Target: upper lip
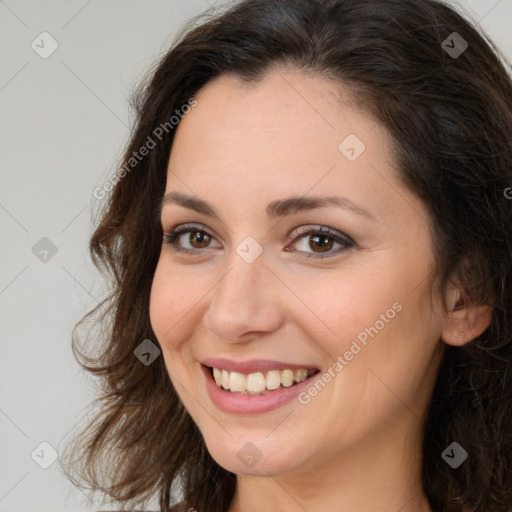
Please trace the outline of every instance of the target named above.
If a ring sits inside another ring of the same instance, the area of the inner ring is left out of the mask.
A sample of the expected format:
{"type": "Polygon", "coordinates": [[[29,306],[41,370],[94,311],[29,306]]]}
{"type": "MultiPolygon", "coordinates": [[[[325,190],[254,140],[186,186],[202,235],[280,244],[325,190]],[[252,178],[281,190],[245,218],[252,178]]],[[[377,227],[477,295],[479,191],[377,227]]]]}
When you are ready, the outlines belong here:
{"type": "Polygon", "coordinates": [[[202,365],[213,368],[223,369],[230,372],[235,372],[247,374],[252,373],[259,372],[263,373],[272,370],[281,370],[290,369],[294,370],[303,369],[312,369],[317,370],[317,368],[308,364],[295,364],[286,362],[270,360],[256,359],[245,361],[235,361],[224,358],[209,358],[201,361],[202,365]]]}

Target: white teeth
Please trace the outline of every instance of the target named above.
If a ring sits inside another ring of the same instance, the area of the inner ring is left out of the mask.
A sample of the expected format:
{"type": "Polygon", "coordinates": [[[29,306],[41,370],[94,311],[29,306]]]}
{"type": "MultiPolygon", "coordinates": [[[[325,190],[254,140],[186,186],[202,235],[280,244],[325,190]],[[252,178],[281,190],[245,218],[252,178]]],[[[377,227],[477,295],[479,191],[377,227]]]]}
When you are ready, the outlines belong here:
{"type": "Polygon", "coordinates": [[[222,383],[222,370],[221,370],[217,368],[213,368],[213,374],[216,384],[220,387],[222,383]]]}
{"type": "Polygon", "coordinates": [[[279,388],[281,384],[281,380],[280,371],[278,370],[272,370],[267,372],[266,379],[267,383],[266,385],[267,389],[272,390],[277,389],[279,388]]]}
{"type": "Polygon", "coordinates": [[[287,369],[281,371],[281,382],[283,386],[288,387],[292,386],[294,382],[294,371],[289,369],[287,369]]]}
{"type": "Polygon", "coordinates": [[[229,384],[230,372],[226,371],[227,370],[222,370],[222,387],[226,389],[229,389],[229,384]]]}
{"type": "Polygon", "coordinates": [[[230,372],[226,370],[217,368],[213,368],[213,375],[216,385],[232,392],[237,393],[256,395],[264,394],[282,387],[290,387],[307,379],[309,375],[313,374],[314,370],[303,369],[295,370],[288,369],[282,370],[270,370],[265,373],[259,372],[250,373],[246,375],[238,372],[230,372]]]}
{"type": "Polygon", "coordinates": [[[307,373],[308,373],[306,369],[298,369],[300,370],[295,370],[294,375],[294,379],[296,383],[298,383],[304,381],[307,377],[307,373]]]}
{"type": "Polygon", "coordinates": [[[258,394],[266,389],[266,379],[262,372],[252,373],[247,375],[247,391],[251,394],[258,394]]]}
{"type": "Polygon", "coordinates": [[[245,391],[246,387],[246,376],[243,374],[235,372],[229,372],[229,389],[233,392],[241,392],[245,391]]]}

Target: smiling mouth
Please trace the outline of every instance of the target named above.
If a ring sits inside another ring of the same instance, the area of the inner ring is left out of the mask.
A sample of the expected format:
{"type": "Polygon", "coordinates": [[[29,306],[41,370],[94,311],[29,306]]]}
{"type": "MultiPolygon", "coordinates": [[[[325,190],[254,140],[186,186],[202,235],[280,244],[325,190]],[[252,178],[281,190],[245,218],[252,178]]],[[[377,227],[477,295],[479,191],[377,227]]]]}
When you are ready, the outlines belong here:
{"type": "Polygon", "coordinates": [[[255,395],[264,395],[282,389],[292,387],[310,378],[320,372],[316,369],[306,369],[308,368],[294,370],[290,369],[278,370],[272,370],[265,372],[256,372],[247,374],[236,372],[231,372],[220,368],[210,367],[206,367],[218,387],[226,391],[234,394],[255,395]]]}

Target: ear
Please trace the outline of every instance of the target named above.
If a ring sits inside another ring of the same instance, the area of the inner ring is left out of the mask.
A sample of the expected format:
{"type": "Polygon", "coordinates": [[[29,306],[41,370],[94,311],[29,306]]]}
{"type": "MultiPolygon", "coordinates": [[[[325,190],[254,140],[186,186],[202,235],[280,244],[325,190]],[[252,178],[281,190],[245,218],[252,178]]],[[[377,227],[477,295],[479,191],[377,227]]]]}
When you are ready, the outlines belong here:
{"type": "Polygon", "coordinates": [[[441,337],[446,344],[454,346],[461,346],[471,341],[483,333],[491,323],[492,315],[492,310],[490,306],[476,303],[465,294],[460,287],[451,284],[447,292],[447,301],[448,311],[445,316],[441,337]]]}

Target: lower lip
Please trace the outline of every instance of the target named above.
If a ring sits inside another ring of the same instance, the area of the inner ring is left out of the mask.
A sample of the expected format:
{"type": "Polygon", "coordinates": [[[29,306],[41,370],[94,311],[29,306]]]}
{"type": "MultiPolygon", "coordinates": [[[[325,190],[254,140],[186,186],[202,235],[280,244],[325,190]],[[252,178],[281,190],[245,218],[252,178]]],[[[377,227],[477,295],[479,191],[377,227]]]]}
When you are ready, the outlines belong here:
{"type": "Polygon", "coordinates": [[[313,379],[319,375],[319,372],[305,380],[288,388],[284,388],[272,391],[264,395],[254,395],[234,393],[225,390],[217,385],[214,380],[209,368],[201,364],[201,369],[205,378],[207,390],[211,400],[217,407],[225,412],[235,414],[259,414],[274,410],[280,407],[291,400],[312,384],[313,379]]]}

